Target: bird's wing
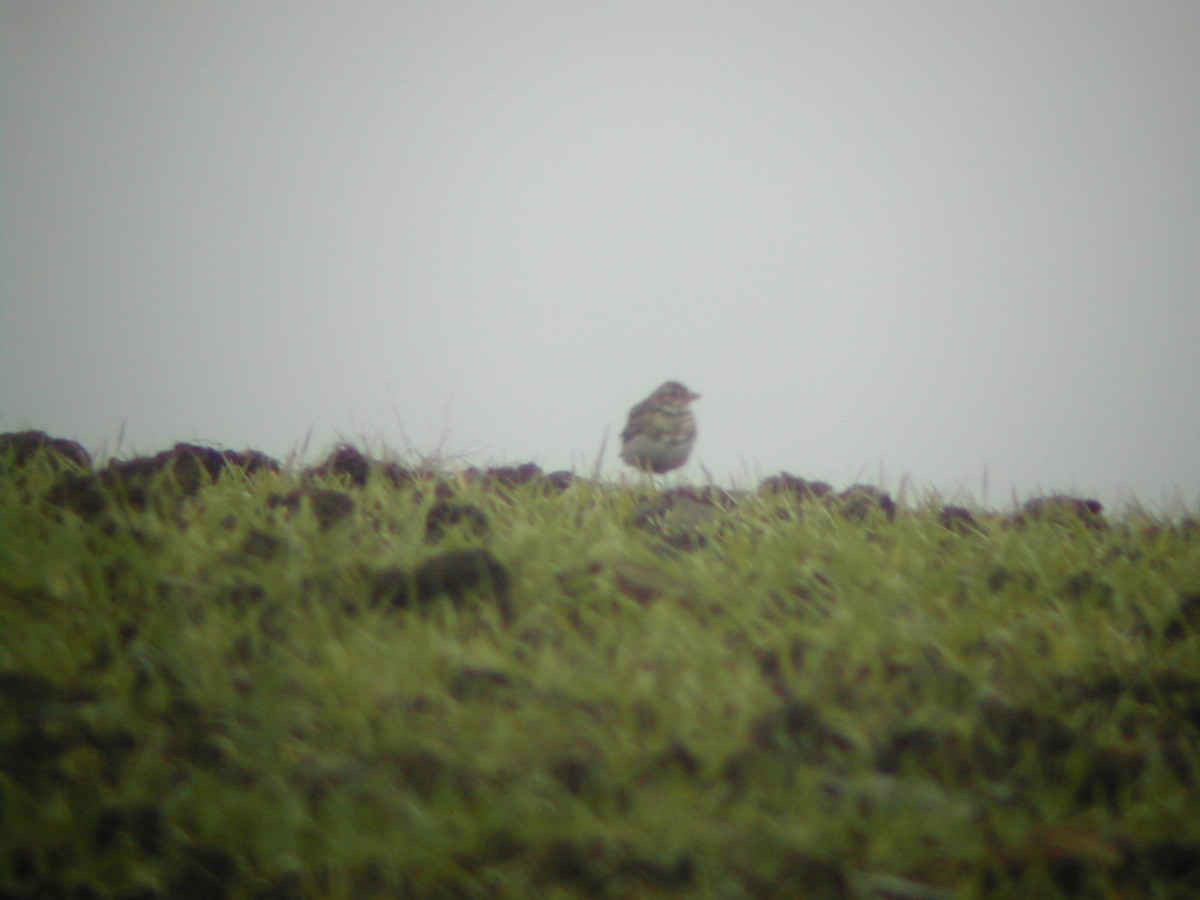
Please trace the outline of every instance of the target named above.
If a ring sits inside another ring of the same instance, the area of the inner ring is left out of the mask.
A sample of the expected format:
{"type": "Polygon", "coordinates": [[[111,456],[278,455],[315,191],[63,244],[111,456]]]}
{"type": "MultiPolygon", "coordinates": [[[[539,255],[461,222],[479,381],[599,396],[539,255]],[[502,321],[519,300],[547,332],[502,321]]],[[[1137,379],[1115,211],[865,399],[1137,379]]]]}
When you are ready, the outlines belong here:
{"type": "Polygon", "coordinates": [[[627,442],[645,429],[647,421],[651,414],[654,405],[651,399],[647,399],[634,406],[629,413],[627,423],[621,434],[622,441],[627,442]]]}

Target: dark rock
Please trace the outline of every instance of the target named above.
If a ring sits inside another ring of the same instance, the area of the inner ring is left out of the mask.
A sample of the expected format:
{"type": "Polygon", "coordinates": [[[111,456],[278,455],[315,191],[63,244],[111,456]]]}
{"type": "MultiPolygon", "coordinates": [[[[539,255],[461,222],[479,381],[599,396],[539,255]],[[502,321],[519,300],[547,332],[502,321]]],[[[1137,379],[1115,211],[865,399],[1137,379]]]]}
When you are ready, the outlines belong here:
{"type": "Polygon", "coordinates": [[[246,449],[242,451],[225,450],[222,454],[227,467],[238,469],[247,474],[253,474],[263,471],[278,472],[282,470],[281,464],[273,458],[259,451],[246,449]]]}
{"type": "Polygon", "coordinates": [[[477,537],[485,537],[490,529],[487,517],[481,509],[474,505],[460,504],[439,500],[431,506],[426,516],[425,539],[427,543],[435,543],[441,539],[450,528],[462,525],[467,532],[477,537]]]}
{"type": "Polygon", "coordinates": [[[401,609],[414,603],[424,606],[438,596],[447,596],[460,607],[469,591],[490,591],[505,622],[511,622],[513,615],[510,594],[509,576],[505,567],[488,551],[480,549],[466,549],[448,552],[432,558],[422,564],[410,575],[397,568],[381,571],[375,576],[372,594],[374,603],[384,602],[401,609]]]}
{"type": "Polygon", "coordinates": [[[856,519],[863,519],[877,511],[882,512],[890,522],[895,517],[896,503],[887,492],[872,485],[861,484],[852,486],[836,495],[828,483],[817,481],[810,481],[784,472],[779,475],[766,478],[759,485],[759,494],[791,494],[799,504],[819,500],[827,503],[835,501],[845,516],[856,519]]]}
{"type": "Polygon", "coordinates": [[[0,434],[0,465],[7,464],[13,468],[21,468],[27,465],[41,453],[57,468],[64,468],[63,463],[85,470],[92,470],[92,461],[90,455],[79,443],[65,439],[52,437],[41,431],[32,430],[26,431],[0,434]]]}
{"type": "Polygon", "coordinates": [[[480,481],[488,487],[502,487],[509,488],[516,487],[541,480],[543,476],[542,470],[535,463],[528,463],[515,466],[490,467],[482,472],[472,466],[463,473],[468,482],[480,481]]]}
{"type": "Polygon", "coordinates": [[[971,511],[965,507],[952,505],[942,506],[939,516],[941,524],[949,530],[962,534],[979,529],[978,523],[971,511]]]}
{"type": "Polygon", "coordinates": [[[672,581],[658,569],[635,561],[625,560],[616,560],[611,567],[615,585],[621,593],[643,606],[647,605],[663,596],[673,585],[672,581]]]}
{"type": "Polygon", "coordinates": [[[112,460],[100,473],[101,482],[106,490],[136,509],[145,509],[149,504],[151,484],[163,467],[162,459],[149,457],[136,457],[128,460],[112,460]]]}
{"type": "Polygon", "coordinates": [[[467,591],[483,588],[491,590],[506,622],[512,618],[509,594],[509,576],[504,566],[486,550],[469,549],[450,552],[430,559],[417,568],[415,573],[416,595],[419,601],[424,602],[440,594],[446,594],[457,603],[461,603],[467,591]]]}
{"type": "Polygon", "coordinates": [[[887,492],[872,485],[860,484],[849,487],[837,496],[845,515],[849,518],[863,520],[876,511],[882,512],[889,521],[894,520],[897,505],[887,492]]]}
{"type": "Polygon", "coordinates": [[[1094,530],[1102,530],[1107,528],[1102,505],[1098,500],[1079,498],[1061,494],[1053,494],[1032,499],[1026,502],[1015,519],[1016,525],[1024,525],[1034,521],[1045,521],[1067,524],[1073,521],[1079,521],[1094,530]]]}
{"type": "Polygon", "coordinates": [[[418,476],[414,471],[398,464],[394,462],[388,462],[383,465],[380,470],[385,478],[395,487],[400,488],[417,480],[418,476]]]}
{"type": "Polygon", "coordinates": [[[300,508],[304,498],[307,494],[306,490],[298,489],[285,494],[279,494],[273,493],[267,497],[267,506],[271,509],[281,508],[290,515],[296,513],[300,508]]]}
{"type": "Polygon", "coordinates": [[[178,442],[171,450],[159,455],[163,462],[163,467],[171,471],[179,487],[186,496],[194,496],[204,484],[217,481],[226,467],[226,458],[224,453],[214,448],[178,442]]]}
{"type": "Polygon", "coordinates": [[[718,511],[712,500],[702,496],[694,496],[687,489],[665,492],[636,506],[631,515],[630,524],[660,538],[669,546],[677,550],[690,551],[702,549],[708,545],[708,538],[703,532],[704,527],[714,520],[718,511]]]}
{"type": "Polygon", "coordinates": [[[127,460],[113,460],[100,472],[101,484],[135,508],[144,509],[149,505],[151,494],[156,489],[167,488],[184,497],[193,497],[205,485],[217,481],[229,463],[225,453],[214,448],[178,442],[171,450],[161,452],[152,457],[137,457],[127,460]]]}
{"type": "Polygon", "coordinates": [[[987,571],[984,582],[990,591],[998,593],[1011,586],[1018,590],[1025,592],[1034,591],[1038,585],[1038,580],[1035,573],[1022,569],[1012,570],[998,564],[987,571]]]}
{"type": "Polygon", "coordinates": [[[313,513],[321,529],[328,529],[338,522],[352,514],[355,504],[352,498],[346,494],[335,490],[314,490],[309,493],[309,499],[313,513]]]}
{"type": "Polygon", "coordinates": [[[703,486],[684,486],[670,489],[662,492],[661,496],[666,498],[670,501],[689,501],[694,503],[727,510],[735,508],[737,504],[737,499],[734,494],[729,491],[710,485],[703,486]]]}
{"type": "Polygon", "coordinates": [[[269,561],[277,556],[285,543],[282,539],[268,532],[252,528],[247,534],[242,545],[242,552],[248,556],[265,561],[269,561]]]}
{"type": "Polygon", "coordinates": [[[760,483],[759,492],[763,494],[777,494],[784,493],[793,495],[798,502],[803,502],[828,498],[833,494],[833,490],[829,484],[819,481],[809,481],[803,478],[792,475],[786,472],[782,472],[777,476],[771,476],[765,479],[760,483]]]}
{"type": "Polygon", "coordinates": [[[1190,634],[1200,633],[1200,592],[1186,593],[1180,596],[1177,612],[1167,624],[1164,630],[1164,636],[1169,641],[1178,641],[1184,639],[1190,634]]]}
{"type": "Polygon", "coordinates": [[[360,451],[351,445],[343,444],[334,449],[322,463],[308,472],[310,476],[325,478],[333,476],[342,476],[348,478],[352,484],[358,487],[365,487],[370,473],[370,460],[360,451]]]}
{"type": "Polygon", "coordinates": [[[551,473],[545,476],[545,480],[550,487],[558,491],[564,491],[580,480],[572,471],[560,470],[551,473]]]}
{"type": "Polygon", "coordinates": [[[314,516],[322,529],[327,529],[351,514],[355,507],[354,499],[343,492],[330,489],[300,488],[285,494],[271,494],[267,499],[268,509],[283,508],[289,517],[300,510],[304,500],[308,500],[314,516]]]}
{"type": "Polygon", "coordinates": [[[371,599],[373,604],[384,604],[400,607],[407,607],[411,600],[413,588],[413,580],[410,573],[400,567],[391,567],[375,573],[371,580],[371,599]]]}
{"type": "Polygon", "coordinates": [[[95,474],[87,473],[64,472],[46,494],[46,502],[71,511],[85,519],[93,519],[103,513],[108,504],[108,499],[101,488],[101,481],[95,474]]]}

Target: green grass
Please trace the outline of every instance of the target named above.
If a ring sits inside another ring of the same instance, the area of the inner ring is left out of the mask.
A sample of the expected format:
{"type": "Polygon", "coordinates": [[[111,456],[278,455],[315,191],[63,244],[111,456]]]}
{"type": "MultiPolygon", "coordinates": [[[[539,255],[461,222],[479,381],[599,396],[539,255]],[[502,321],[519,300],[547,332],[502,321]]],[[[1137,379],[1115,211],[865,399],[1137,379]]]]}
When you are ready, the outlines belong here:
{"type": "Polygon", "coordinates": [[[375,472],[363,488],[336,476],[231,469],[193,492],[157,475],[143,510],[105,486],[106,508],[77,513],[51,501],[60,469],[45,455],[22,467],[0,464],[0,892],[3,896],[358,897],[1188,897],[1200,888],[1200,532],[1194,524],[1132,512],[1101,529],[1069,516],[1023,522],[975,509],[976,526],[949,530],[933,505],[856,518],[827,503],[745,493],[727,507],[664,503],[655,488],[577,483],[559,492],[539,483],[510,487],[446,475],[397,486],[375,472]],[[508,591],[484,577],[453,597],[413,581],[403,607],[378,592],[378,573],[482,546],[508,571],[508,591]],[[438,483],[449,501],[482,511],[487,528],[459,519],[432,545],[424,538],[438,483]],[[309,498],[293,509],[277,499],[299,489],[341,491],[354,501],[347,515],[321,520],[309,498]]]}

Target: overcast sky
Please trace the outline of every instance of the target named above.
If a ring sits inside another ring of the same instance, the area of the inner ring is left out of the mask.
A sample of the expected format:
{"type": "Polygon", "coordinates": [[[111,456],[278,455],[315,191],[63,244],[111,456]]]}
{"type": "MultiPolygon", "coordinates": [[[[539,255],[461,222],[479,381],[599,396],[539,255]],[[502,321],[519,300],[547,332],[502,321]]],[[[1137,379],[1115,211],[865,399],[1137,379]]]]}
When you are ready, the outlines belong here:
{"type": "Polygon", "coordinates": [[[607,428],[606,474],[621,471],[615,450],[628,408],[669,377],[698,391],[699,443],[681,479],[742,483],[782,470],[844,486],[858,479],[1008,504],[1014,496],[1059,489],[1155,504],[1200,501],[1200,10],[1194,2],[634,2],[111,2],[0,0],[0,431],[39,428],[107,453],[152,452],[193,439],[287,457],[311,434],[310,459],[340,438],[463,455],[469,464],[524,462],[590,472],[607,428]]]}

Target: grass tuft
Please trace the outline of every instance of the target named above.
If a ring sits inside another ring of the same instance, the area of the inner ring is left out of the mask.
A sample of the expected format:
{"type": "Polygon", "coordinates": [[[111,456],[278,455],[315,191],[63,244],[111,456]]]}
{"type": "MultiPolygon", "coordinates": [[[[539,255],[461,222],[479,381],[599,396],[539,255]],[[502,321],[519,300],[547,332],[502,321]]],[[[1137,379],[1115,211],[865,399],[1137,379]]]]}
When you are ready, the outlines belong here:
{"type": "Polygon", "coordinates": [[[902,502],[864,485],[842,492],[783,473],[752,492],[600,482],[525,466],[458,472],[380,462],[347,445],[305,472],[259,456],[185,445],[147,459],[110,462],[99,471],[75,447],[26,433],[0,444],[0,892],[11,895],[614,897],[661,896],[762,897],[1186,896],[1200,891],[1200,664],[1200,528],[1139,509],[1112,520],[1092,501],[1050,496],[1007,517],[976,507],[902,502]]]}

